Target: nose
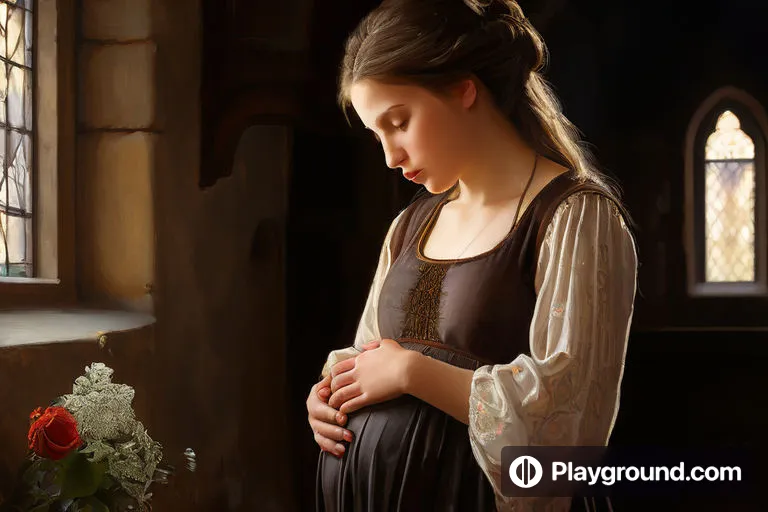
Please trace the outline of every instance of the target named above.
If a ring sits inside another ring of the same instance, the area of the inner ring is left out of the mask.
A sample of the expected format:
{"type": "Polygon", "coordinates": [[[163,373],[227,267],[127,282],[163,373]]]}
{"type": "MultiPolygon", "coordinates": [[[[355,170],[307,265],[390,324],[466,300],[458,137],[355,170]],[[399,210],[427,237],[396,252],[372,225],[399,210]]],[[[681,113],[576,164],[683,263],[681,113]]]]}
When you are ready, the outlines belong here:
{"type": "Polygon", "coordinates": [[[389,168],[395,169],[401,166],[406,159],[407,155],[403,148],[399,146],[385,142],[383,143],[386,163],[389,168]]]}

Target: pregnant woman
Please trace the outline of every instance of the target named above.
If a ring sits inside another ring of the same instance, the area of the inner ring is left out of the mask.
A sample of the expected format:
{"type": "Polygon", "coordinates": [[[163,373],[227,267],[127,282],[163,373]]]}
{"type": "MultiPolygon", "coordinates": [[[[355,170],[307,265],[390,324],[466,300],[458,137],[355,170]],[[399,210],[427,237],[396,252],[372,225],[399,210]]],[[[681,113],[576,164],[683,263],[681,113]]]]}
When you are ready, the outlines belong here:
{"type": "Polygon", "coordinates": [[[361,22],[348,41],[341,71],[339,99],[344,108],[351,108],[381,144],[388,166],[424,188],[393,221],[383,243],[377,269],[353,345],[332,352],[307,400],[310,424],[321,450],[317,471],[317,511],[455,511],[607,509],[610,503],[567,498],[508,498],[501,493],[501,449],[508,445],[607,445],[617,413],[629,328],[633,313],[638,263],[629,217],[610,181],[594,167],[541,74],[546,51],[542,40],[513,0],[385,0],[361,22]]]}

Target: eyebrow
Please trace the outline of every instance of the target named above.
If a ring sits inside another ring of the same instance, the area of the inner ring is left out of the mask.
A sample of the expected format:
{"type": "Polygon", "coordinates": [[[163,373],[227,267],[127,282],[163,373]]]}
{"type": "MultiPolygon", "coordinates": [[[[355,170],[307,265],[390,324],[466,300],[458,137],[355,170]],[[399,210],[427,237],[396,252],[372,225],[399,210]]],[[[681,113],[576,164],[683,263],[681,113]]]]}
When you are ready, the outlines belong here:
{"type": "MultiPolygon", "coordinates": [[[[393,105],[388,108],[381,114],[377,117],[375,121],[375,125],[378,125],[381,121],[382,117],[383,118],[393,110],[399,107],[401,107],[406,106],[403,104],[395,104],[397,105],[393,105]]],[[[372,131],[372,129],[367,127],[365,128],[372,131]]]]}

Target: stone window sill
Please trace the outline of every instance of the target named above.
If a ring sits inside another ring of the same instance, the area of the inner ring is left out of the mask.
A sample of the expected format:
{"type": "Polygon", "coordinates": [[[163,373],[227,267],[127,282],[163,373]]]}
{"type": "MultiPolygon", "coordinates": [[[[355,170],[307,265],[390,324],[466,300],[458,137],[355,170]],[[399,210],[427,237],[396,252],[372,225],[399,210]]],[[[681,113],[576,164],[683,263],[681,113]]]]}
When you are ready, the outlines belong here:
{"type": "Polygon", "coordinates": [[[44,310],[8,310],[0,311],[0,349],[8,347],[78,341],[97,341],[102,335],[139,329],[155,323],[155,317],[145,313],[109,310],[69,309],[46,309],[44,310]]]}

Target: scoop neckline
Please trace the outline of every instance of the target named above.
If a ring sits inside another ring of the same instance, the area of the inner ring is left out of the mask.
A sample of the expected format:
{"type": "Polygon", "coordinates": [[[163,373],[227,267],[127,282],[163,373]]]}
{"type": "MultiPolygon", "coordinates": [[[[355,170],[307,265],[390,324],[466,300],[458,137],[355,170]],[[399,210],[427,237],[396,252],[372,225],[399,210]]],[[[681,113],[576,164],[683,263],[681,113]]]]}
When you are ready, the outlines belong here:
{"type": "Polygon", "coordinates": [[[533,197],[524,211],[510,229],[508,233],[492,248],[476,255],[462,258],[452,259],[439,259],[427,257],[422,250],[426,239],[431,233],[439,213],[445,205],[449,202],[449,193],[442,198],[432,210],[425,225],[422,229],[417,240],[415,253],[418,259],[425,262],[439,264],[448,264],[473,261],[482,258],[495,252],[499,249],[510,239],[516,234],[518,228],[526,218],[533,210],[532,205],[540,196],[558,180],[562,178],[566,175],[573,175],[573,170],[570,169],[559,174],[553,178],[538,191],[533,197]]]}

